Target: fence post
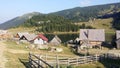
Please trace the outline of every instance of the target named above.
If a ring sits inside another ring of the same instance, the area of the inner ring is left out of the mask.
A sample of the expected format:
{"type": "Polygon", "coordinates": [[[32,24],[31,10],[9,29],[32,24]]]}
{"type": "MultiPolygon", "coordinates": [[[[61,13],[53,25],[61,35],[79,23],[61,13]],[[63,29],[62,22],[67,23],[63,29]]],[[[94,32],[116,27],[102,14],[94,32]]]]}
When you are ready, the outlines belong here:
{"type": "Polygon", "coordinates": [[[87,63],[86,56],[85,54],[84,58],[84,62],[83,60],[84,64],[87,63]]]}
{"type": "MultiPolygon", "coordinates": [[[[40,68],[39,64],[40,66],[40,60],[38,58],[38,65],[39,63],[38,68],[40,68]]],[[[40,55],[39,56],[40,58],[40,55]]]]}
{"type": "Polygon", "coordinates": [[[76,58],[76,63],[78,67],[79,59],[80,58],[76,58]]]}
{"type": "Polygon", "coordinates": [[[97,54],[95,55],[96,61],[97,63],[98,60],[98,55],[97,54]]]}
{"type": "Polygon", "coordinates": [[[29,53],[29,63],[31,68],[32,66],[32,60],[31,62],[32,56],[31,58],[31,53],[29,53]]]}
{"type": "Polygon", "coordinates": [[[45,56],[45,60],[47,63],[47,53],[45,56]]]}
{"type": "MultiPolygon", "coordinates": [[[[42,55],[40,55],[40,59],[42,59],[42,55]]],[[[40,65],[42,65],[42,62],[40,60],[40,65]]]]}
{"type": "Polygon", "coordinates": [[[57,54],[56,57],[56,68],[59,68],[59,59],[57,54]]]}
{"type": "Polygon", "coordinates": [[[68,67],[70,65],[69,61],[69,57],[68,59],[67,63],[68,67]]]}
{"type": "MultiPolygon", "coordinates": [[[[38,58],[38,65],[39,63],[38,68],[40,68],[41,62],[38,58]]],[[[40,60],[41,58],[41,56],[39,55],[40,60]]]]}

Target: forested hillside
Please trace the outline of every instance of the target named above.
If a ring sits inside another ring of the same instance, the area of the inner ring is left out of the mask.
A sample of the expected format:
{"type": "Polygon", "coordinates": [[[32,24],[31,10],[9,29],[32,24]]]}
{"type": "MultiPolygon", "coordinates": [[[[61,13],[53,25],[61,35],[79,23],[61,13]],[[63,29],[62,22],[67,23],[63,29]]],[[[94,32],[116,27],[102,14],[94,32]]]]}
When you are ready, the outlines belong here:
{"type": "Polygon", "coordinates": [[[88,21],[92,19],[97,18],[100,16],[108,14],[112,14],[118,12],[120,12],[120,3],[113,3],[115,4],[111,4],[99,5],[94,6],[82,7],[78,7],[71,9],[64,10],[57,12],[51,14],[53,14],[62,16],[73,21],[74,22],[88,21]]]}
{"type": "Polygon", "coordinates": [[[78,31],[79,27],[71,22],[70,20],[64,18],[64,17],[53,15],[36,15],[38,16],[34,16],[30,19],[25,22],[23,22],[25,23],[20,26],[29,27],[33,27],[33,26],[37,27],[37,31],[48,32],[52,32],[56,31],[63,32],[67,31],[67,32],[71,31],[75,32],[73,31],[78,31]]]}

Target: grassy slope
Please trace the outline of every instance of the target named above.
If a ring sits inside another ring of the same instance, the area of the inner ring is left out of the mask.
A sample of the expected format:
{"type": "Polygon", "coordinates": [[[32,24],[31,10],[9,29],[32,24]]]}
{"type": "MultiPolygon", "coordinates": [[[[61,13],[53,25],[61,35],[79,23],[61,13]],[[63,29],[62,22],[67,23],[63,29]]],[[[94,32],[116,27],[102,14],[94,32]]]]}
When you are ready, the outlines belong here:
{"type": "Polygon", "coordinates": [[[7,48],[7,52],[6,50],[5,55],[7,59],[8,60],[6,64],[6,68],[28,68],[28,54],[29,52],[41,54],[59,55],[70,56],[75,56],[71,51],[69,48],[62,46],[59,47],[64,49],[64,51],[60,53],[54,52],[49,52],[46,50],[42,50],[34,49],[30,50],[32,49],[26,49],[26,46],[29,46],[26,44],[17,44],[13,41],[7,41],[5,42],[4,42],[7,48]],[[23,53],[24,52],[26,53],[23,53]]]}
{"type": "MultiPolygon", "coordinates": [[[[5,42],[5,43],[8,50],[5,52],[5,55],[7,59],[8,60],[6,64],[6,68],[17,68],[15,67],[20,68],[28,68],[29,67],[28,62],[28,53],[20,53],[20,49],[22,51],[28,51],[29,52],[30,51],[34,53],[36,53],[43,54],[41,53],[45,54],[49,54],[52,55],[50,54],[54,55],[58,54],[59,55],[72,57],[73,55],[74,57],[77,56],[73,54],[69,48],[63,46],[59,46],[59,47],[64,49],[65,50],[61,53],[51,52],[49,52],[45,50],[33,50],[35,49],[31,50],[25,48],[25,44],[21,45],[20,43],[19,45],[17,44],[13,41],[9,41],[5,42]],[[9,49],[12,49],[16,51],[17,52],[12,53],[9,49]]],[[[84,68],[88,67],[89,68],[96,68],[97,67],[104,68],[104,66],[98,62],[99,63],[89,64],[81,65],[74,68],[80,68],[78,67],[84,68]]]]}
{"type": "Polygon", "coordinates": [[[107,19],[97,19],[93,21],[85,22],[81,22],[77,24],[77,23],[75,24],[80,25],[85,24],[87,26],[91,26],[97,29],[105,29],[106,33],[108,33],[112,32],[112,34],[115,30],[112,28],[112,24],[110,23],[114,20],[111,18],[107,19]]]}
{"type": "Polygon", "coordinates": [[[10,33],[15,34],[19,32],[28,32],[32,33],[36,31],[34,30],[37,28],[33,27],[30,28],[26,27],[20,27],[16,28],[12,28],[8,30],[10,33]]]}

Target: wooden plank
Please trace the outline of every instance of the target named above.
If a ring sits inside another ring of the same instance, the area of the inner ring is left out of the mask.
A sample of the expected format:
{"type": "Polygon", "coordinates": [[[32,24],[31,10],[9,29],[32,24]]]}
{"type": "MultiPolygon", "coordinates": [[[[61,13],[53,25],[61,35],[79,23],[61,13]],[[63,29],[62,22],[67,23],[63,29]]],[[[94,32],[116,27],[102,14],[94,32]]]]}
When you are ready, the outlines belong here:
{"type": "Polygon", "coordinates": [[[34,55],[33,54],[34,57],[41,61],[47,65],[51,68],[53,68],[53,66],[52,66],[43,60],[34,55]]]}
{"type": "MultiPolygon", "coordinates": [[[[40,64],[32,59],[30,60],[32,61],[42,68],[45,68],[41,65],[38,65],[40,64]]],[[[35,68],[37,68],[36,65],[35,68]]],[[[33,63],[33,65],[34,65],[34,64],[33,63]]]]}

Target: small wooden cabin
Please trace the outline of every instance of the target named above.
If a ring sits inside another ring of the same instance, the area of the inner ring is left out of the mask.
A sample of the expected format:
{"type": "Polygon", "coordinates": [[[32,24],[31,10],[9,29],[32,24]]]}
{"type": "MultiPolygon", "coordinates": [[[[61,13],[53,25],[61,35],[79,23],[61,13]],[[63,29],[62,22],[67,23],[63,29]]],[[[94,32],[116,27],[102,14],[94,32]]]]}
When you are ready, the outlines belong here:
{"type": "Polygon", "coordinates": [[[62,41],[61,40],[57,35],[49,42],[51,45],[60,45],[62,41]]]}
{"type": "Polygon", "coordinates": [[[120,49],[120,30],[117,30],[116,33],[116,48],[119,49],[120,49]]]}
{"type": "Polygon", "coordinates": [[[16,38],[21,38],[22,36],[26,34],[26,35],[30,33],[27,32],[20,32],[16,34],[15,37],[16,38]]]}
{"type": "Polygon", "coordinates": [[[28,42],[33,43],[33,41],[36,36],[35,34],[25,34],[21,36],[19,40],[22,42],[28,42]]]}
{"type": "Polygon", "coordinates": [[[100,46],[101,47],[102,42],[106,41],[105,40],[105,34],[104,29],[80,29],[80,36],[79,34],[80,42],[80,46],[87,46],[91,48],[95,46],[100,46]]]}

